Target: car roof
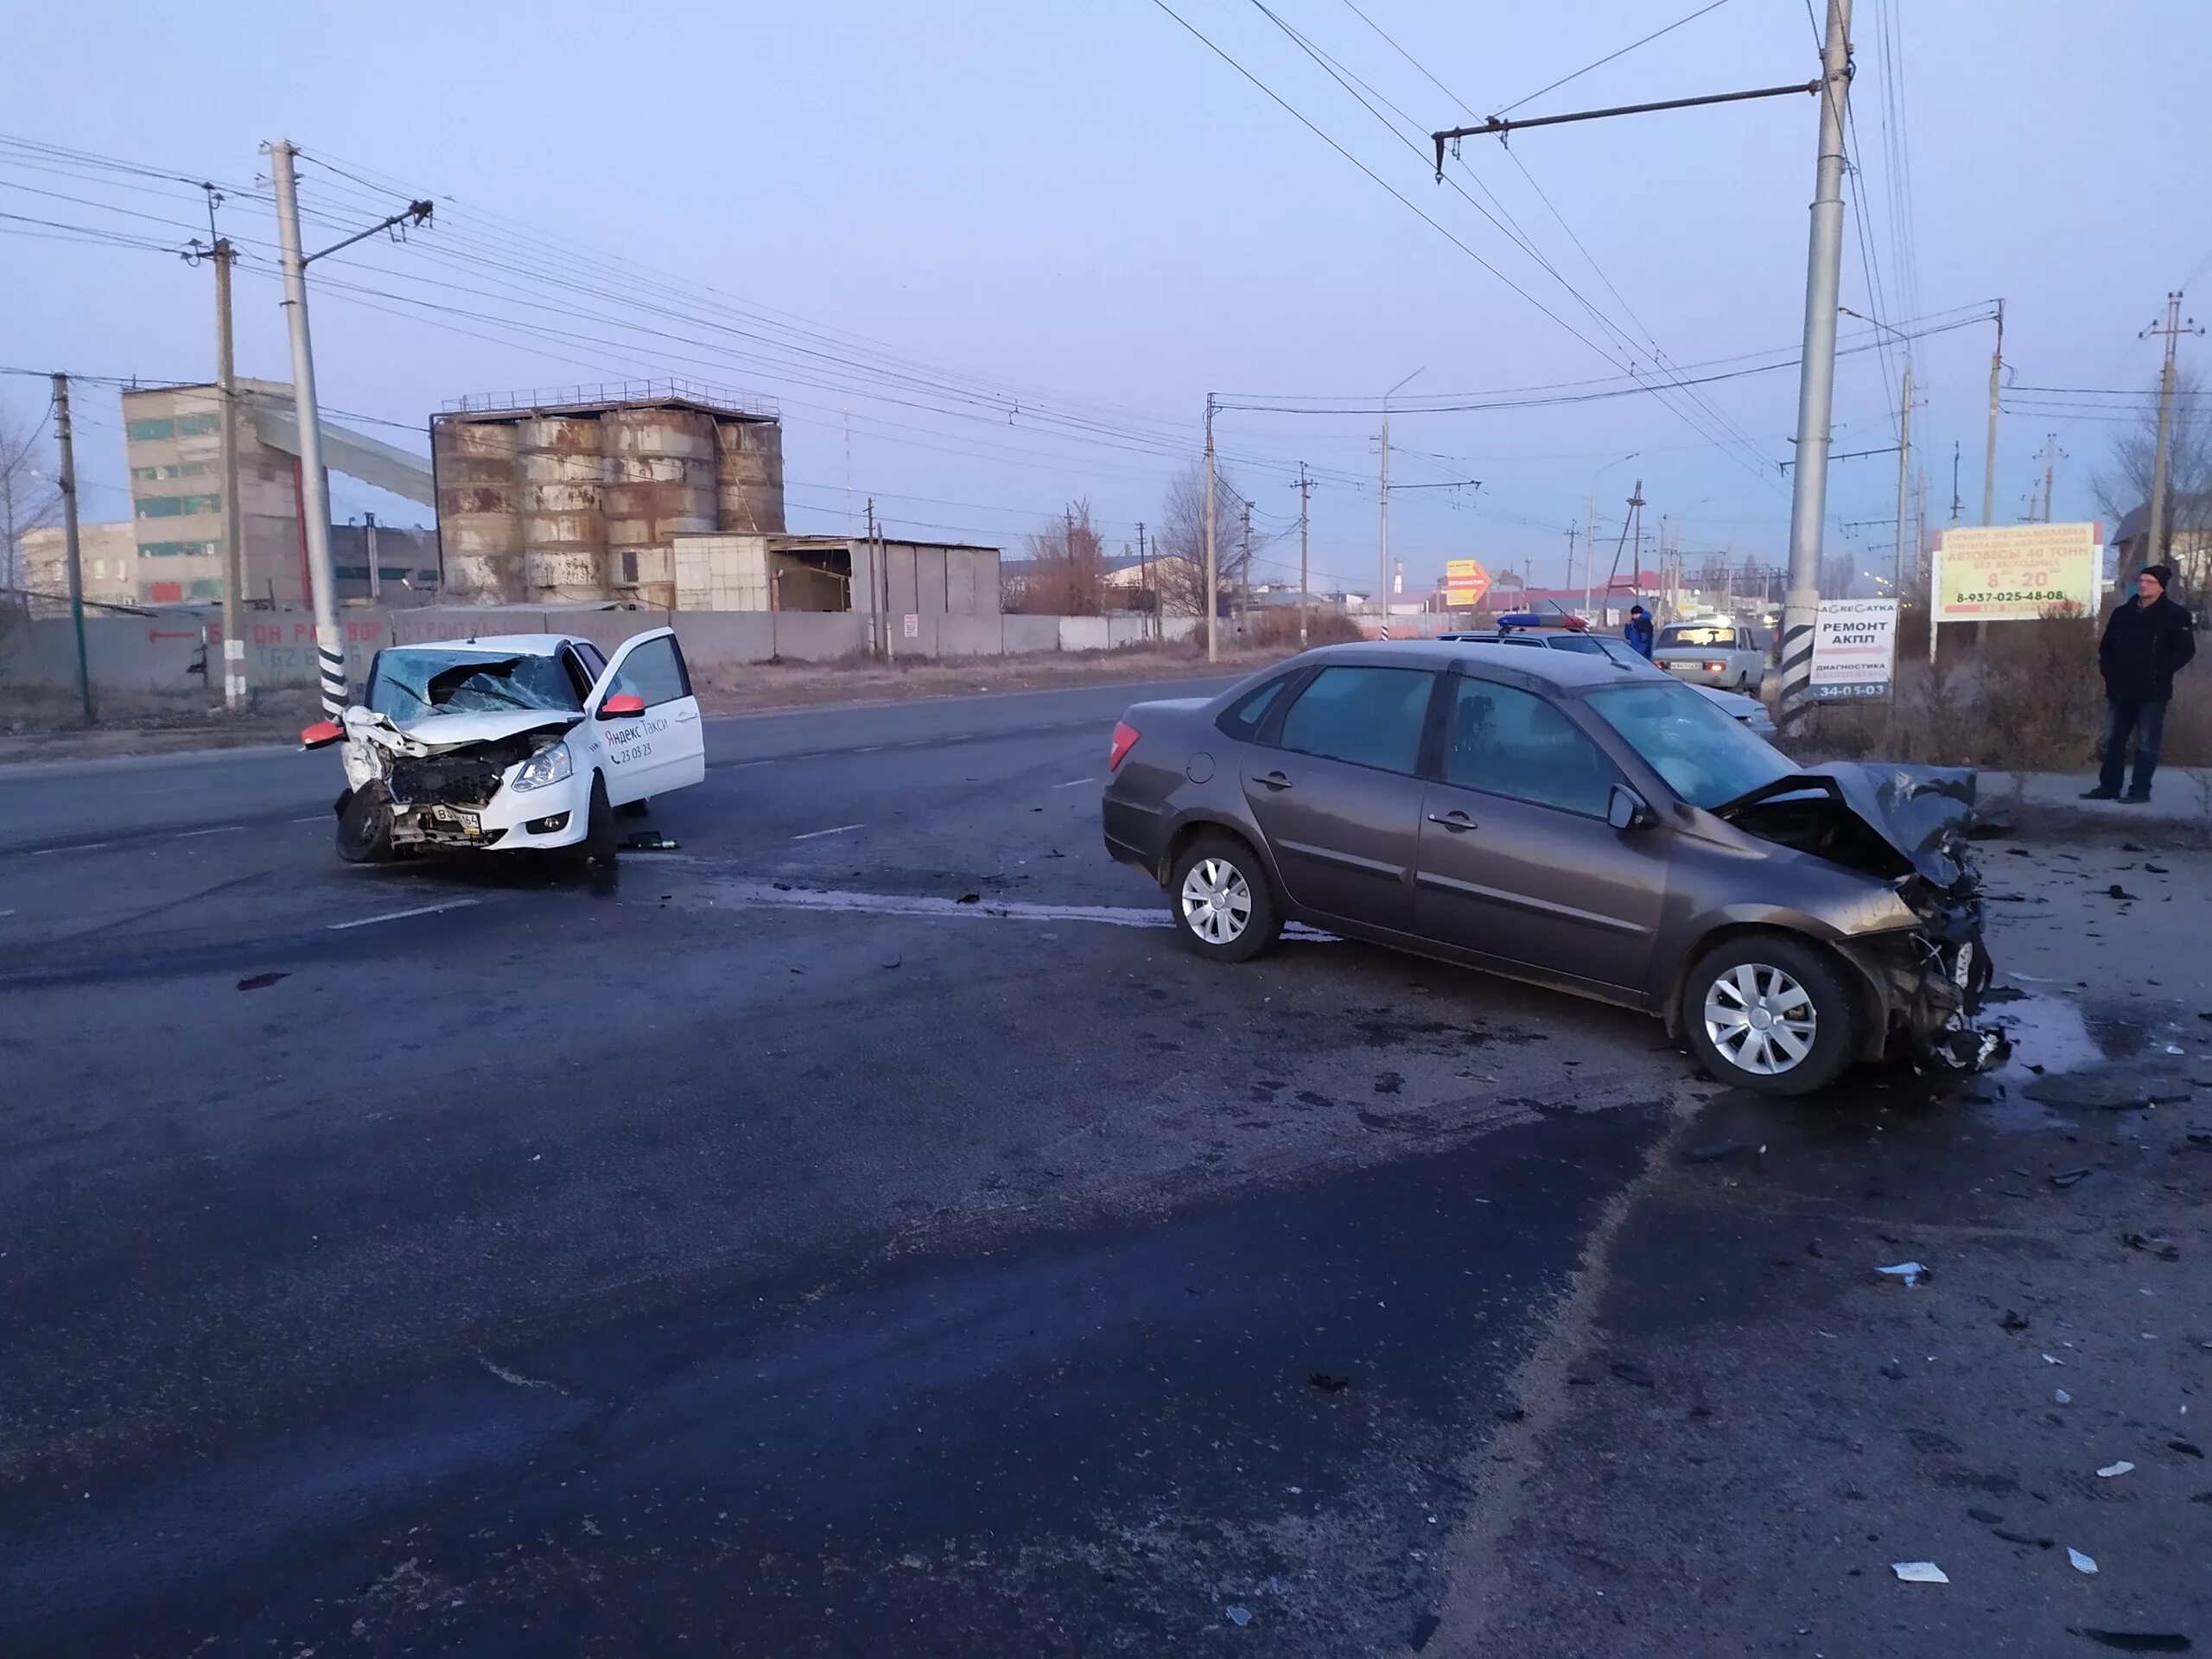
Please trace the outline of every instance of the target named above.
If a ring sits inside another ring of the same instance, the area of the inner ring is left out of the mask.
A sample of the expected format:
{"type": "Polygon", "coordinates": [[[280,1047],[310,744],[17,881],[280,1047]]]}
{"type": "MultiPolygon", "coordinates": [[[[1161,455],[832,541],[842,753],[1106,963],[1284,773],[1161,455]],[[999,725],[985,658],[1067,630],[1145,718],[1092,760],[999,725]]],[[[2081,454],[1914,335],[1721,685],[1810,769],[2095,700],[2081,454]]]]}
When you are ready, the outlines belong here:
{"type": "Polygon", "coordinates": [[[478,651],[488,657],[512,656],[552,656],[563,645],[572,643],[576,637],[548,633],[520,633],[502,635],[480,635],[463,639],[423,640],[391,647],[397,650],[423,649],[447,651],[478,651]]]}
{"type": "Polygon", "coordinates": [[[1548,650],[1532,651],[1524,646],[1427,639],[1327,645],[1305,653],[1294,661],[1374,666],[1414,667],[1440,671],[1455,664],[1478,670],[1501,668],[1565,689],[1618,683],[1625,668],[1603,654],[1548,650]]]}

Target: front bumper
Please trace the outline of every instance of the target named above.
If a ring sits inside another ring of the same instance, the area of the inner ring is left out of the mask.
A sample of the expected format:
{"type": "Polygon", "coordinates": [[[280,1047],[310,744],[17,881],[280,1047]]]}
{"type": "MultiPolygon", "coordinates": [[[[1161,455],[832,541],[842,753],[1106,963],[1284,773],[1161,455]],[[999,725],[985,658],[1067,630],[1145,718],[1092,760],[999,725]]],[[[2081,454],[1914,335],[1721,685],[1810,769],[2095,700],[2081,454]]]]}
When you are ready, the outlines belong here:
{"type": "Polygon", "coordinates": [[[1978,918],[1960,917],[1928,927],[1845,940],[1838,947],[1865,978],[1877,1014],[1864,1035],[1861,1058],[1878,1058],[1891,1055],[1971,1071],[1998,1064],[2010,1049],[1999,1029],[1975,1023],[1993,972],[1978,918]]]}
{"type": "Polygon", "coordinates": [[[520,792],[504,784],[483,803],[392,802],[393,846],[440,849],[516,851],[561,849],[579,844],[588,833],[591,775],[587,773],[530,791],[520,792]]]}

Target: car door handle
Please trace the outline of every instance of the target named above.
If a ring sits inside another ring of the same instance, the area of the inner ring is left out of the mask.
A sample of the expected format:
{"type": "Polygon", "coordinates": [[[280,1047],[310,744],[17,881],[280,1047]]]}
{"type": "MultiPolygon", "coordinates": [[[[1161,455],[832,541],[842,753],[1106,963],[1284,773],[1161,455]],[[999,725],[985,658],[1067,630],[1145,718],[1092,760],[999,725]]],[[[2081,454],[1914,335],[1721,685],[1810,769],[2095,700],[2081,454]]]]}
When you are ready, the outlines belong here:
{"type": "Polygon", "coordinates": [[[1272,791],[1279,792],[1294,787],[1292,780],[1281,771],[1275,771],[1262,776],[1257,781],[1272,791]]]}
{"type": "Polygon", "coordinates": [[[676,717],[677,721],[680,723],[694,721],[700,718],[699,711],[695,708],[690,710],[679,712],[676,717]]]}
{"type": "Polygon", "coordinates": [[[1471,830],[1478,826],[1464,811],[1455,810],[1448,814],[1442,815],[1433,813],[1427,815],[1427,821],[1456,833],[1471,830]]]}

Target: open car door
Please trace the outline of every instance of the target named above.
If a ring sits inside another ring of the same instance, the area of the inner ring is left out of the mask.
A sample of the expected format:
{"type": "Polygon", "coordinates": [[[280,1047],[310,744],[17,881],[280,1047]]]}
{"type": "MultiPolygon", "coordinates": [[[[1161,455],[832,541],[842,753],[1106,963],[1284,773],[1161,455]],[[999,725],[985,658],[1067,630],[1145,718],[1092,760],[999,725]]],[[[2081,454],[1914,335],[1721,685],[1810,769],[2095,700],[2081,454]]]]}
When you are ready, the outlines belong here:
{"type": "Polygon", "coordinates": [[[624,643],[613,655],[587,700],[596,760],[605,778],[609,802],[618,806],[703,781],[703,728],[681,650],[672,628],[661,628],[639,634],[624,643]],[[636,698],[642,709],[609,714],[609,699],[636,698]]]}

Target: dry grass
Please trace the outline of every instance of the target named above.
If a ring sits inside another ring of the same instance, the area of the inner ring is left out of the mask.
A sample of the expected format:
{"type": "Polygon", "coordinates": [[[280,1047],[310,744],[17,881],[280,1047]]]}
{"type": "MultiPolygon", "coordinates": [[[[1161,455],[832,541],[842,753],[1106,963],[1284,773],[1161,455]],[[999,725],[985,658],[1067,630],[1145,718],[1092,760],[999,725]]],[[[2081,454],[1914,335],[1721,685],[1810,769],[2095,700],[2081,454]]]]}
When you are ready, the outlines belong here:
{"type": "MultiPolygon", "coordinates": [[[[1901,639],[1897,696],[1885,706],[1821,708],[1808,716],[1791,747],[1808,756],[1865,757],[2019,772],[2081,772],[2096,766],[2107,702],[2094,658],[2099,622],[2088,618],[1994,626],[1978,650],[1961,627],[1945,637],[1942,659],[1933,667],[1926,662],[1924,632],[1915,652],[1901,639]]],[[[2164,728],[2164,760],[2180,766],[2212,763],[2212,710],[2202,697],[2191,698],[2185,674],[2164,728]]]]}

